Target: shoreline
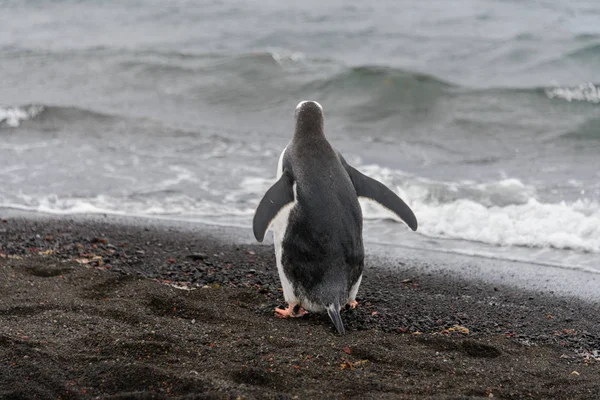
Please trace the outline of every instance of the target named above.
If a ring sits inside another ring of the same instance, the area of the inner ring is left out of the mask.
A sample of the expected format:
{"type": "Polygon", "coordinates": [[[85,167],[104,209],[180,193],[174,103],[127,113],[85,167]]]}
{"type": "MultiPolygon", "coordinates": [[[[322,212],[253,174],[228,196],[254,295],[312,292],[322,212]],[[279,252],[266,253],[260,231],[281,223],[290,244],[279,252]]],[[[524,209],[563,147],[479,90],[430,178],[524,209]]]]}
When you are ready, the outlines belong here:
{"type": "MultiPolygon", "coordinates": [[[[407,260],[423,267],[424,272],[433,272],[445,275],[449,274],[460,280],[483,282],[488,284],[508,286],[517,290],[526,290],[543,294],[577,298],[588,303],[600,306],[600,273],[586,269],[568,268],[543,262],[539,264],[523,260],[504,259],[491,256],[474,255],[407,246],[369,242],[365,239],[365,252],[367,259],[371,257],[391,260],[402,259],[407,260]]],[[[61,215],[0,208],[0,217],[22,219],[36,221],[69,220],[80,223],[90,223],[128,225],[154,229],[173,229],[212,237],[217,241],[272,248],[272,234],[268,231],[263,243],[256,242],[250,227],[242,228],[223,225],[164,218],[155,218],[148,216],[124,216],[105,214],[69,214],[61,215]]]]}
{"type": "MultiPolygon", "coordinates": [[[[0,281],[0,378],[0,395],[80,398],[109,396],[137,398],[206,395],[200,398],[268,398],[297,395],[301,398],[417,398],[429,396],[439,398],[522,397],[591,398],[600,390],[600,308],[597,303],[476,279],[466,279],[437,260],[417,259],[412,253],[377,255],[377,249],[367,254],[365,274],[358,296],[359,308],[342,313],[348,334],[337,336],[326,315],[311,314],[296,320],[279,320],[273,317],[274,308],[283,304],[271,244],[255,245],[245,232],[187,224],[141,223],[62,216],[33,218],[0,214],[0,281]]],[[[488,268],[472,260],[464,269],[488,268]]]]}

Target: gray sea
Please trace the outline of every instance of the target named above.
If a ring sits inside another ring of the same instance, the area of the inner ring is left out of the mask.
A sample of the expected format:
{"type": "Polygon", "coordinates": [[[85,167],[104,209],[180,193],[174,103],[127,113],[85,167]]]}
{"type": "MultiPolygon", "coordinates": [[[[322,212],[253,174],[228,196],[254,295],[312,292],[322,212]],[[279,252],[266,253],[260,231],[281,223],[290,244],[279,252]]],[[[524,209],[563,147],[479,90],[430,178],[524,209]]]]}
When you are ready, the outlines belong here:
{"type": "Polygon", "coordinates": [[[278,156],[292,136],[294,108],[300,100],[317,100],[324,106],[327,137],[356,168],[389,185],[411,205],[419,220],[419,231],[414,234],[384,211],[364,203],[367,243],[536,263],[542,268],[573,268],[600,274],[600,1],[544,0],[377,1],[230,1],[4,0],[0,2],[0,207],[54,214],[119,214],[174,219],[249,228],[256,204],[274,180],[278,156]]]}

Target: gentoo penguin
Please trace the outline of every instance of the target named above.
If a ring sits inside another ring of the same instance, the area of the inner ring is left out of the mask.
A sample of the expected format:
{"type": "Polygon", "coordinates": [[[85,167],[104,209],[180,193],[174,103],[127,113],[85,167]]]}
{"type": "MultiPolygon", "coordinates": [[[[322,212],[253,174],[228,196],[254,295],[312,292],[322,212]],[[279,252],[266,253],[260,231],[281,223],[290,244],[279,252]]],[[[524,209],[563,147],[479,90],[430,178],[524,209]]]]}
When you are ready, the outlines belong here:
{"type": "Polygon", "coordinates": [[[354,308],[357,304],[355,299],[362,277],[364,266],[364,253],[362,233],[362,213],[358,198],[364,198],[374,201],[399,216],[413,231],[417,229],[417,219],[407,204],[383,184],[362,174],[346,162],[340,153],[333,148],[324,136],[324,119],[322,106],[314,101],[303,101],[295,108],[295,131],[291,141],[280,155],[277,171],[277,181],[268,190],[257,207],[253,221],[253,230],[257,241],[262,242],[267,231],[271,226],[273,231],[276,262],[285,300],[289,304],[287,309],[276,308],[276,316],[282,318],[303,316],[307,310],[317,312],[326,311],[340,334],[345,333],[340,313],[341,308],[347,304],[354,308]]]}

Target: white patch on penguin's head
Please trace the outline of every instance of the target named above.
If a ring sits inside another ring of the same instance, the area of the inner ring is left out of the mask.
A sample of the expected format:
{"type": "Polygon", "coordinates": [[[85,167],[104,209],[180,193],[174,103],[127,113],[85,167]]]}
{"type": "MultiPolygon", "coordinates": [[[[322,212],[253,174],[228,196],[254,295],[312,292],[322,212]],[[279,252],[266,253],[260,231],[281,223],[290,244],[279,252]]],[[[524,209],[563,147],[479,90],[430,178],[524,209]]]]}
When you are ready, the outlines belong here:
{"type": "Polygon", "coordinates": [[[296,111],[299,111],[303,106],[304,105],[310,103],[314,104],[320,108],[322,113],[323,111],[323,107],[318,102],[310,100],[307,100],[299,102],[296,108],[296,111]]]}
{"type": "Polygon", "coordinates": [[[297,106],[295,112],[296,127],[295,128],[295,134],[304,137],[312,134],[323,135],[323,125],[324,119],[323,112],[323,108],[317,101],[302,101],[297,106]]]}
{"type": "Polygon", "coordinates": [[[313,116],[320,115],[321,118],[323,118],[323,108],[318,102],[310,100],[300,101],[297,106],[295,110],[295,118],[297,119],[302,114],[306,116],[311,115],[313,116]]]}

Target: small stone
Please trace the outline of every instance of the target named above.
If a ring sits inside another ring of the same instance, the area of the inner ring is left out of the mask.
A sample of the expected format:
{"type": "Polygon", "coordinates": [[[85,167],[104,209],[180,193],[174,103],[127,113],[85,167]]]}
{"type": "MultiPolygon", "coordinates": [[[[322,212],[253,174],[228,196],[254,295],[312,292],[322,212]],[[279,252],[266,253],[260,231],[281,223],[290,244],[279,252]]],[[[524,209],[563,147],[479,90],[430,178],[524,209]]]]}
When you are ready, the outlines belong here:
{"type": "Polygon", "coordinates": [[[206,259],[207,257],[205,254],[201,253],[194,253],[186,256],[186,258],[190,259],[194,261],[201,261],[206,259]]]}

